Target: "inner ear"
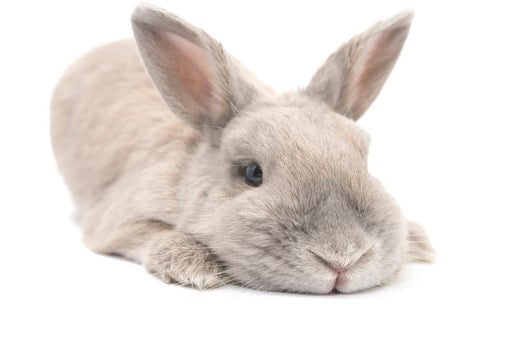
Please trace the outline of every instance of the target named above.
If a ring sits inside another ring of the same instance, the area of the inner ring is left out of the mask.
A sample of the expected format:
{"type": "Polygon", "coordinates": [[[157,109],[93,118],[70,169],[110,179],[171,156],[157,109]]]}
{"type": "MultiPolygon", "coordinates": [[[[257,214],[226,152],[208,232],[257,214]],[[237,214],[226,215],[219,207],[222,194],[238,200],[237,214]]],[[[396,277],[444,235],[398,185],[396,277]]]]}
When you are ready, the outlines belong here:
{"type": "Polygon", "coordinates": [[[177,88],[175,97],[183,101],[183,106],[187,112],[200,118],[217,114],[218,111],[225,112],[229,110],[216,110],[220,106],[216,101],[215,88],[214,84],[218,81],[208,53],[202,48],[191,41],[179,35],[169,32],[163,32],[160,36],[161,40],[165,41],[164,47],[167,49],[165,62],[169,65],[166,67],[176,79],[170,83],[177,83],[177,88]]]}

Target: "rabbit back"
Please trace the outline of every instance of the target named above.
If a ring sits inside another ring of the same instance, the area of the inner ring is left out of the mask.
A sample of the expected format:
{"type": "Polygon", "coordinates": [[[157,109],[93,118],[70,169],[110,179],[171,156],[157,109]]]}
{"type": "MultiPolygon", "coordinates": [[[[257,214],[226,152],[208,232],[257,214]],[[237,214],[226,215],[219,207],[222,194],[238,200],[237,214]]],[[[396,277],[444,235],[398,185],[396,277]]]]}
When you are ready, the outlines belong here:
{"type": "MultiPolygon", "coordinates": [[[[169,161],[177,162],[179,171],[189,152],[195,147],[200,135],[173,114],[163,101],[150,79],[143,66],[133,40],[125,40],[108,44],[95,49],[77,61],[67,70],[55,89],[51,104],[51,141],[58,166],[80,210],[84,210],[92,207],[105,196],[107,190],[127,176],[148,170],[167,156],[169,161]]],[[[171,175],[175,176],[175,164],[169,170],[171,175]]]]}

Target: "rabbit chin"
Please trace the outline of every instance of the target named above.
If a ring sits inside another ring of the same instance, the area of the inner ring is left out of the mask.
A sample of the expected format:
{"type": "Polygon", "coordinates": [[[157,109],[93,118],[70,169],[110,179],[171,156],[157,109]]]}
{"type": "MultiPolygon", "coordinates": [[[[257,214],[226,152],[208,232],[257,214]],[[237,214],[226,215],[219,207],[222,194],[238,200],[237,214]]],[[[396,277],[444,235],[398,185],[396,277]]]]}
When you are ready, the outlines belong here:
{"type": "Polygon", "coordinates": [[[323,281],[315,286],[311,292],[311,293],[316,294],[327,294],[336,293],[347,294],[354,293],[365,290],[378,286],[382,283],[376,279],[367,278],[360,281],[358,280],[353,280],[348,278],[348,275],[343,273],[334,278],[329,280],[323,281]]]}
{"type": "Polygon", "coordinates": [[[374,283],[371,281],[355,281],[349,280],[346,275],[341,274],[338,278],[335,283],[334,290],[340,293],[346,294],[353,293],[365,290],[380,285],[377,281],[374,283]]]}
{"type": "Polygon", "coordinates": [[[381,274],[374,274],[371,276],[356,277],[354,278],[348,276],[348,274],[341,274],[336,280],[334,289],[338,292],[346,294],[359,292],[384,285],[396,279],[398,276],[401,269],[401,263],[393,265],[391,270],[387,273],[385,275],[381,274]]]}
{"type": "Polygon", "coordinates": [[[354,293],[369,289],[380,285],[382,281],[367,279],[360,281],[355,281],[349,280],[345,274],[342,274],[337,277],[332,275],[330,278],[317,280],[312,282],[303,283],[299,286],[292,286],[288,288],[283,288],[282,291],[297,293],[306,293],[310,294],[323,295],[335,293],[347,294],[354,293]]]}
{"type": "Polygon", "coordinates": [[[390,271],[385,274],[380,273],[366,274],[362,276],[349,274],[348,272],[341,273],[337,275],[333,275],[317,278],[311,282],[303,283],[297,288],[290,289],[291,292],[305,292],[313,294],[327,294],[336,293],[347,294],[359,292],[383,285],[391,281],[397,277],[402,267],[395,263],[390,271]]]}
{"type": "MultiPolygon", "coordinates": [[[[330,273],[321,273],[315,277],[310,275],[308,278],[267,278],[262,281],[255,281],[250,278],[236,279],[242,285],[257,290],[278,291],[292,293],[303,293],[321,295],[325,295],[334,293],[347,294],[358,292],[382,285],[388,281],[388,280],[378,275],[349,278],[348,273],[342,273],[338,275],[330,273]]],[[[394,272],[388,276],[389,279],[394,277],[394,272]]]]}

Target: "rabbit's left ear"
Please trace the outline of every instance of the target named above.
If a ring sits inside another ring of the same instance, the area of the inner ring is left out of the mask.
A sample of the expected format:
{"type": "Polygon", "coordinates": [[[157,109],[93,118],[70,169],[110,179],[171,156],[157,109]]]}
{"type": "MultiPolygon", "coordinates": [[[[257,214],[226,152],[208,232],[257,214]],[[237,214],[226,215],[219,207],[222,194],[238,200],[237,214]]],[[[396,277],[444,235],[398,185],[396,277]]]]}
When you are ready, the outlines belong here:
{"type": "Polygon", "coordinates": [[[212,132],[225,126],[238,110],[246,106],[257,93],[256,88],[243,77],[239,68],[227,54],[219,43],[206,33],[181,19],[158,8],[149,5],[141,4],[136,9],[132,18],[132,22],[137,45],[148,72],[166,103],[176,115],[184,119],[195,128],[204,132],[212,132]]]}
{"type": "Polygon", "coordinates": [[[328,59],[315,75],[305,91],[307,95],[326,103],[337,112],[345,115],[354,120],[359,119],[372,103],[379,93],[396,62],[406,39],[413,16],[413,12],[406,12],[376,24],[372,27],[343,45],[334,53],[328,59]]]}

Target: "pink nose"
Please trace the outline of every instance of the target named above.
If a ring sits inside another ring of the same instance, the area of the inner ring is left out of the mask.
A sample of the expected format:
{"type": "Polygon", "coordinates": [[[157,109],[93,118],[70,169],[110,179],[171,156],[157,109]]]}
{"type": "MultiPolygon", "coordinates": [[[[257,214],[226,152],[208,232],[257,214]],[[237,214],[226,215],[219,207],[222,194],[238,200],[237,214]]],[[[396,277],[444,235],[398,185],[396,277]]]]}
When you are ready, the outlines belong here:
{"type": "Polygon", "coordinates": [[[328,265],[331,269],[339,274],[341,274],[347,271],[347,268],[345,267],[338,267],[333,265],[335,264],[329,263],[328,264],[328,265]]]}
{"type": "Polygon", "coordinates": [[[343,273],[347,271],[347,267],[335,261],[330,261],[313,252],[317,259],[332,270],[335,271],[338,275],[343,273]]]}

